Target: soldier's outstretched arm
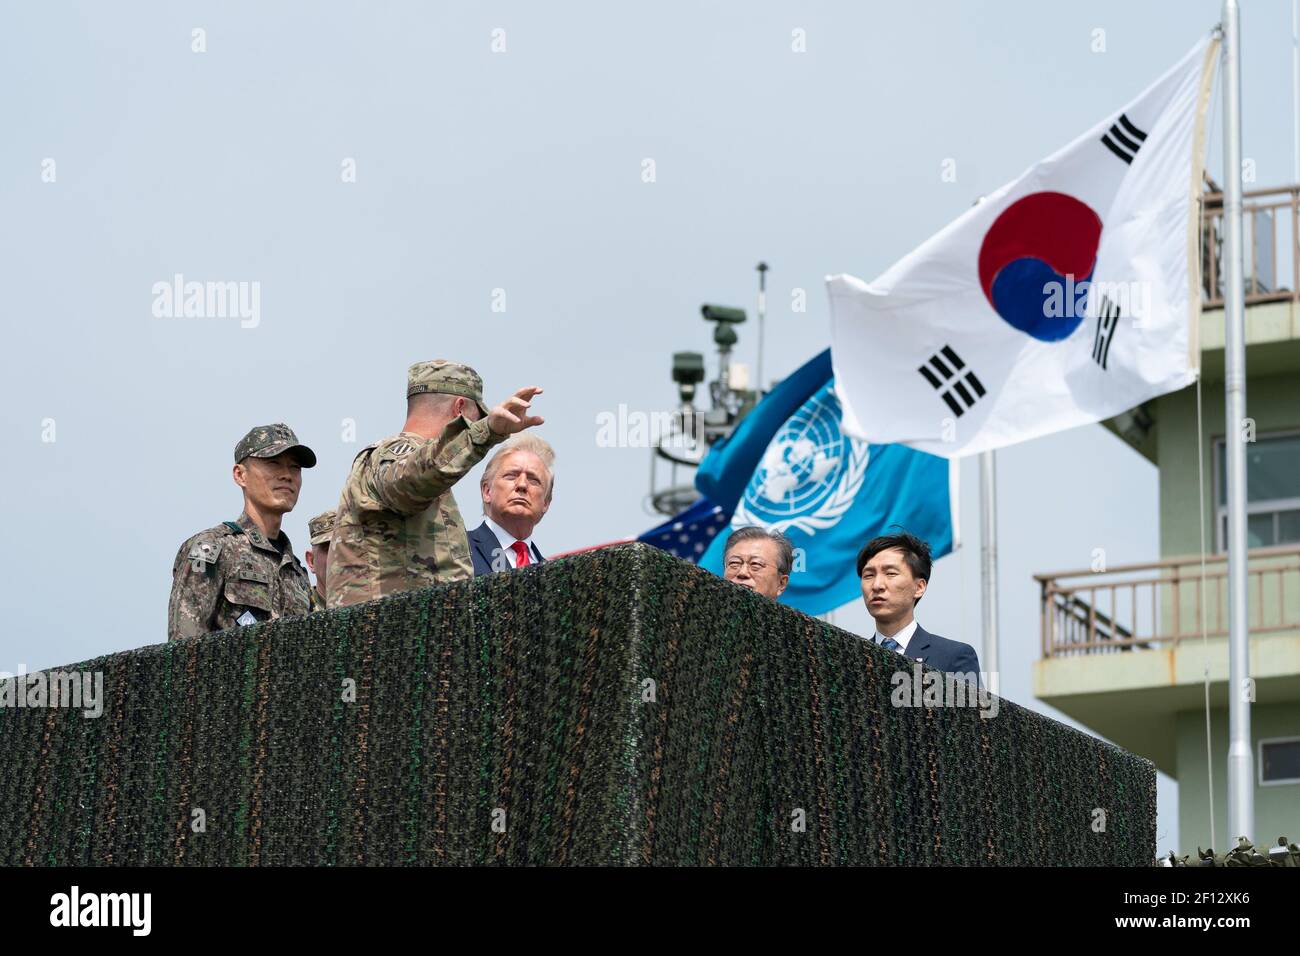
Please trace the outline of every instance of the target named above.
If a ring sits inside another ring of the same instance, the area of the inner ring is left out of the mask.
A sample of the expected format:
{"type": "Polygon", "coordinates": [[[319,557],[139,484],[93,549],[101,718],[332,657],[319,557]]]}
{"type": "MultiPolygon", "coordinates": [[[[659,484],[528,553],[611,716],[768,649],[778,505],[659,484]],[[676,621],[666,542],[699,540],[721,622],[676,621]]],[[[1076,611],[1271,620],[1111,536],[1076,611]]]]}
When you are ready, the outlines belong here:
{"type": "Polygon", "coordinates": [[[447,426],[440,440],[415,448],[400,441],[376,450],[367,466],[372,495],[386,508],[401,515],[412,515],[423,511],[438,497],[447,491],[485,456],[488,450],[506,438],[491,431],[485,418],[470,424],[459,417],[447,426]]]}
{"type": "Polygon", "coordinates": [[[446,492],[494,447],[511,434],[542,422],[542,418],[526,415],[531,398],[542,391],[539,387],[529,387],[518,391],[504,402],[492,409],[487,417],[470,423],[462,417],[452,420],[438,441],[414,449],[397,443],[372,455],[368,467],[372,494],[387,508],[399,514],[410,515],[423,511],[438,497],[446,492]]]}
{"type": "Polygon", "coordinates": [[[218,563],[222,541],[218,538],[207,538],[200,536],[186,541],[179,550],[173,569],[173,580],[168,609],[168,641],[209,633],[216,629],[214,619],[223,584],[218,563]]]}

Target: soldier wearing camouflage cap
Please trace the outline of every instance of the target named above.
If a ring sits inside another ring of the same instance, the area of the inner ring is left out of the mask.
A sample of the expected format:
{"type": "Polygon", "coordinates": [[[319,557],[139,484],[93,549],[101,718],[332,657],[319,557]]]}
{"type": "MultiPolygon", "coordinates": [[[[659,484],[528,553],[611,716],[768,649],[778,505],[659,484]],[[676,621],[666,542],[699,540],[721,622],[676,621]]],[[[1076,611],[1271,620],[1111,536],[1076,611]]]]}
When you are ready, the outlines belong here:
{"type": "Polygon", "coordinates": [[[532,399],[543,390],[537,386],[524,388],[490,410],[482,400],[482,380],[471,367],[445,360],[413,364],[408,373],[406,424],[400,433],[364,448],[356,457],[339,501],[330,549],[327,595],[329,608],[359,603],[403,591],[474,576],[466,531],[451,488],[494,446],[510,435],[544,421],[527,413],[532,399]]]}
{"type": "Polygon", "coordinates": [[[301,469],[315,466],[316,456],[284,423],[253,428],[235,447],[232,477],[243,493],[244,507],[237,520],[225,522],[189,538],[180,547],[173,568],[173,580],[168,613],[168,639],[174,640],[287,616],[298,616],[308,613],[310,582],[281,526],[282,517],[295,507],[301,487],[301,469]]]}
{"type": "Polygon", "coordinates": [[[315,576],[316,582],[310,593],[311,611],[323,610],[326,606],[326,587],[329,545],[335,522],[335,510],[330,510],[313,517],[308,524],[310,546],[305,555],[307,568],[315,576]]]}

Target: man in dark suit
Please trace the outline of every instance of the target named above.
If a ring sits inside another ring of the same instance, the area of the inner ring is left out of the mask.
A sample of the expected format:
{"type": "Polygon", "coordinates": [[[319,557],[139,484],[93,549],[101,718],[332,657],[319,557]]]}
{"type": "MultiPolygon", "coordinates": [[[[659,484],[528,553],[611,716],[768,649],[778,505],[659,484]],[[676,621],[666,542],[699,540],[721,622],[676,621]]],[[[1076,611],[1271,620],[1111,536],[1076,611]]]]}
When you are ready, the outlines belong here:
{"type": "Polygon", "coordinates": [[[488,462],[480,482],[485,521],[468,534],[475,576],[524,567],[545,560],[533,539],[533,531],[549,508],[552,499],[554,451],[546,441],[532,434],[522,434],[515,439],[504,443],[488,462]]]}
{"type": "Polygon", "coordinates": [[[873,642],[942,671],[958,674],[980,674],[977,653],[970,645],[929,633],[919,626],[914,614],[915,607],[927,589],[932,566],[930,548],[926,542],[906,532],[874,538],[863,547],[856,560],[864,601],[875,623],[873,642]]]}

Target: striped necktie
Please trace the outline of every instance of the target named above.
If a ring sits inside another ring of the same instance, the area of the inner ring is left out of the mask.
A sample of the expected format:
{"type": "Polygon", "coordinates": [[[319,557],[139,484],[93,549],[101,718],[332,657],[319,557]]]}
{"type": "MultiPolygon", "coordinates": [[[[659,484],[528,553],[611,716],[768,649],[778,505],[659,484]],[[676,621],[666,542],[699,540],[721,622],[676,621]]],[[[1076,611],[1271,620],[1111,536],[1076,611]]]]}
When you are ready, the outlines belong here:
{"type": "Polygon", "coordinates": [[[890,637],[882,637],[879,642],[881,646],[887,649],[901,653],[901,645],[892,638],[890,637]]]}

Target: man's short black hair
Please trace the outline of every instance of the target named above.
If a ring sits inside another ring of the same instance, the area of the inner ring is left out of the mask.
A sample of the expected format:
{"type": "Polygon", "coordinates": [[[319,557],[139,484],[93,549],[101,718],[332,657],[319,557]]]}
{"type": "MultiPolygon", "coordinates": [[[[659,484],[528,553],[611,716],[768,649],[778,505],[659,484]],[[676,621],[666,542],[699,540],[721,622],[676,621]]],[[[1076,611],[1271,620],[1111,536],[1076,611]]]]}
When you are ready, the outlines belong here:
{"type": "Polygon", "coordinates": [[[867,562],[880,552],[897,548],[903,552],[905,561],[914,578],[929,582],[932,566],[931,549],[926,541],[905,531],[899,533],[879,536],[869,541],[858,554],[856,566],[859,579],[867,562]]]}

